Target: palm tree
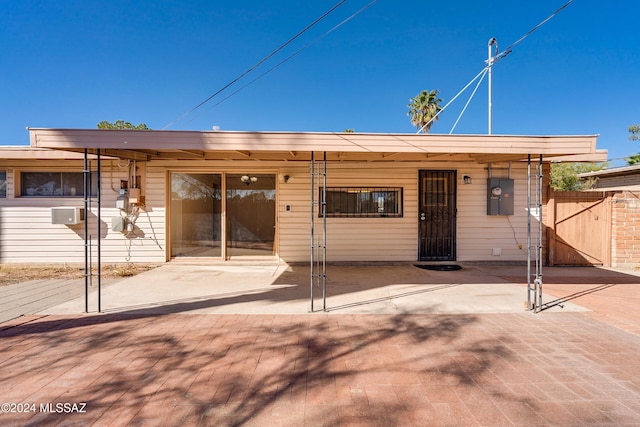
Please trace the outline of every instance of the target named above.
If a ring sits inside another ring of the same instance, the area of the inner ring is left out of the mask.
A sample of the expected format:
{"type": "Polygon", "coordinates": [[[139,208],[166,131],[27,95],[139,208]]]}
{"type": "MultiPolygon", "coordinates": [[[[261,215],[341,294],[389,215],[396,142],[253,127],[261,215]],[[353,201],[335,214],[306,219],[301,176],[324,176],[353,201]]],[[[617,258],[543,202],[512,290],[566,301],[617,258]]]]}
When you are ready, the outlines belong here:
{"type": "Polygon", "coordinates": [[[432,124],[439,119],[438,113],[443,109],[439,105],[442,99],[438,98],[438,90],[428,91],[423,89],[415,98],[411,98],[408,106],[409,110],[408,114],[411,118],[411,122],[419,131],[422,130],[427,134],[432,124]]]}

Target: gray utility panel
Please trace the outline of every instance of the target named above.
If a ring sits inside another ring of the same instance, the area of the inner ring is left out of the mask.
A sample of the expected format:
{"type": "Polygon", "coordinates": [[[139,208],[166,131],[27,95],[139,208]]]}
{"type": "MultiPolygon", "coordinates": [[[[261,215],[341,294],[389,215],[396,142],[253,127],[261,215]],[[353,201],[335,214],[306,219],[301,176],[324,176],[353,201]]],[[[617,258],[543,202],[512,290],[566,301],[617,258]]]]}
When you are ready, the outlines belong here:
{"type": "Polygon", "coordinates": [[[487,215],[514,215],[514,180],[509,178],[489,178],[487,188],[487,215]]]}

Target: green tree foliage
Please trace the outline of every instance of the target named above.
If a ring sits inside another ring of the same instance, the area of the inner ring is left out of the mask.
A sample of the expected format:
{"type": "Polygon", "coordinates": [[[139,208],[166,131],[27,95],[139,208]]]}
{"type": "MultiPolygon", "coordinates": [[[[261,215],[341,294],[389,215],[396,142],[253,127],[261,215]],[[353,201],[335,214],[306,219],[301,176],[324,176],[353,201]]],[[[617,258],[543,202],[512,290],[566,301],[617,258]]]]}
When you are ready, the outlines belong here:
{"type": "Polygon", "coordinates": [[[581,191],[591,189],[596,182],[596,178],[580,179],[579,174],[589,172],[601,170],[607,166],[606,162],[602,163],[556,163],[551,165],[550,179],[551,187],[556,191],[581,191]]]}
{"type": "Polygon", "coordinates": [[[442,99],[438,98],[438,90],[433,90],[431,91],[423,90],[415,97],[410,99],[410,103],[406,106],[410,109],[407,115],[410,115],[411,122],[419,131],[422,130],[427,134],[432,124],[439,119],[438,114],[442,109],[440,105],[442,99]]]}
{"type": "MultiPolygon", "coordinates": [[[[629,141],[640,141],[640,125],[636,124],[629,126],[629,141]]],[[[624,158],[628,165],[634,165],[640,163],[640,153],[634,155],[624,158]]]]}
{"type": "Polygon", "coordinates": [[[97,124],[97,129],[121,130],[150,130],[145,123],[141,123],[137,125],[133,125],[132,123],[121,120],[117,120],[117,121],[113,123],[106,121],[102,121],[97,124]]]}
{"type": "Polygon", "coordinates": [[[627,163],[627,165],[633,165],[640,164],[640,154],[636,154],[625,158],[625,160],[627,163]]]}

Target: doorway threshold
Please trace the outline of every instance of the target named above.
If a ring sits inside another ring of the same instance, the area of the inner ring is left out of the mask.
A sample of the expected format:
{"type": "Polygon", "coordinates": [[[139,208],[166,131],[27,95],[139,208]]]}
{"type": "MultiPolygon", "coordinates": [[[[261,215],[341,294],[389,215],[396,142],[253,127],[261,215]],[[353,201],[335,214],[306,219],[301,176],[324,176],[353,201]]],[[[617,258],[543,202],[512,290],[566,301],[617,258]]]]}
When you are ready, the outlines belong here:
{"type": "Polygon", "coordinates": [[[270,257],[246,256],[240,256],[238,257],[234,257],[227,259],[218,258],[196,257],[182,258],[184,257],[172,258],[169,262],[173,264],[188,265],[217,266],[231,266],[235,265],[246,266],[252,265],[261,266],[282,265],[287,263],[276,257],[268,256],[270,257]]]}

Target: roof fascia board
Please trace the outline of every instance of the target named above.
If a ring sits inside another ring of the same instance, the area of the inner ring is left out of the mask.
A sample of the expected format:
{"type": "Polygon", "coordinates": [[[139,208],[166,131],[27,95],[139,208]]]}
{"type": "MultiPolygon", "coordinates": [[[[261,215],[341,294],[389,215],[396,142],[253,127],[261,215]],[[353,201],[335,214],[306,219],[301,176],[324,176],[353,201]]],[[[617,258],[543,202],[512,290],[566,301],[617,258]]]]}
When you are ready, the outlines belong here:
{"type": "Polygon", "coordinates": [[[596,150],[596,136],[520,136],[498,135],[442,135],[339,133],[252,132],[190,131],[143,131],[83,129],[29,129],[31,146],[61,149],[78,149],[83,148],[122,150],[188,150],[205,151],[270,152],[274,151],[319,152],[400,153],[451,154],[525,154],[560,155],[593,154],[596,150]]]}

